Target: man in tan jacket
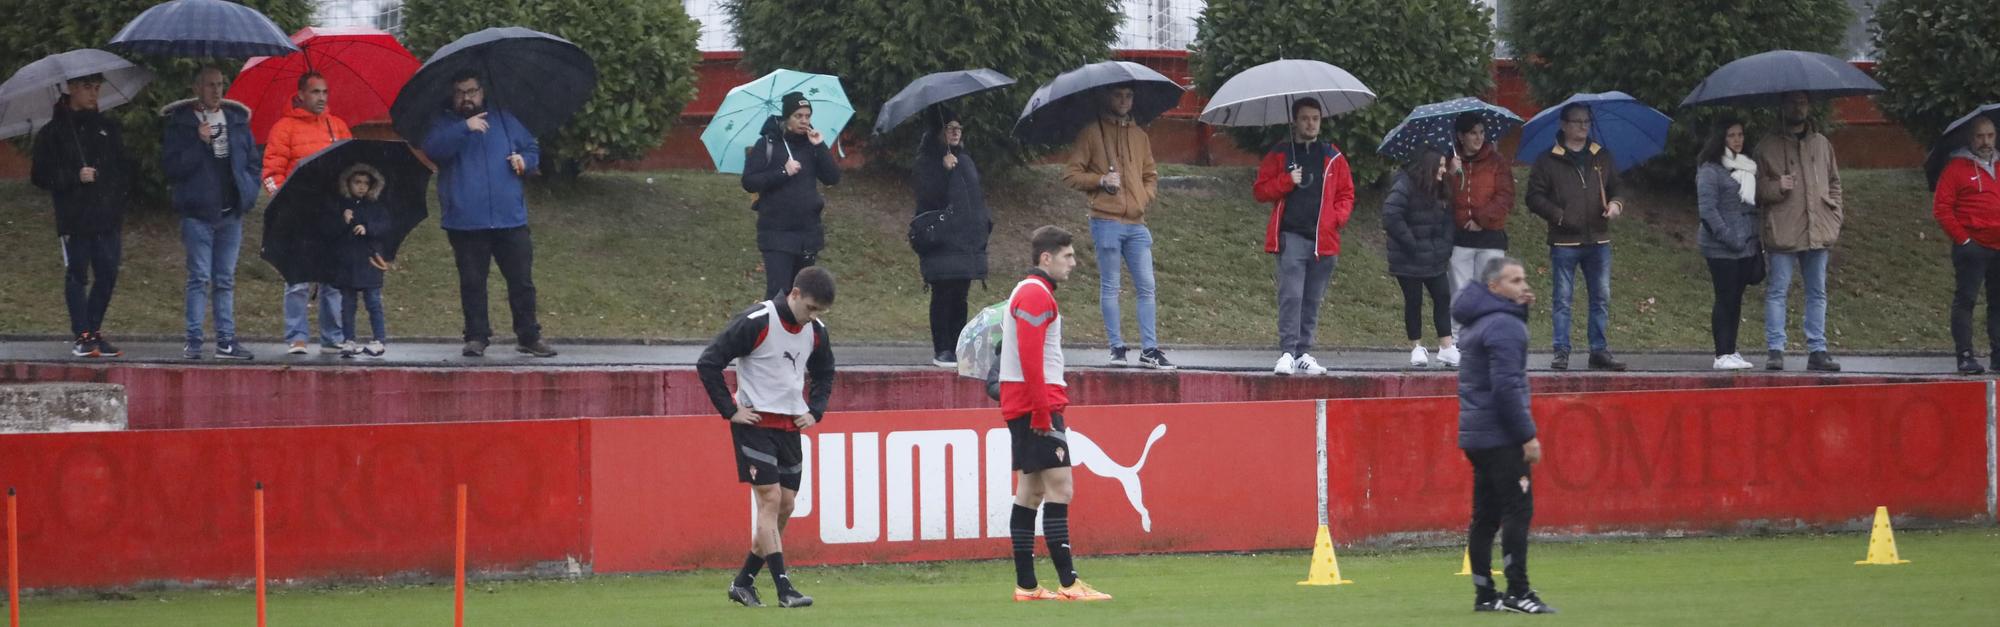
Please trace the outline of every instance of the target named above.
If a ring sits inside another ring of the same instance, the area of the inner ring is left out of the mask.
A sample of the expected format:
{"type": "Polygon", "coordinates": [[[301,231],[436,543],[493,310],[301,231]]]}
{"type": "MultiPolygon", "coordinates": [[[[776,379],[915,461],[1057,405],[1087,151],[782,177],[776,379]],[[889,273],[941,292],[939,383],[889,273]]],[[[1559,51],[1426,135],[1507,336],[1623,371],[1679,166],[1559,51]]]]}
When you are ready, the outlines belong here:
{"type": "Polygon", "coordinates": [[[1110,366],[1128,366],[1127,349],[1120,332],[1120,259],[1132,275],[1137,294],[1142,349],[1139,365],[1168,371],[1175,367],[1159,348],[1156,332],[1156,289],[1152,256],[1153,237],[1145,223],[1146,211],[1156,195],[1158,174],[1147,133],[1133,121],[1134,90],[1128,85],[1116,85],[1103,90],[1104,110],[1098,120],[1085,126],[1074,141],[1072,152],[1064,171],[1065,184],[1088,195],[1091,233],[1100,275],[1100,308],[1110,346],[1110,366]]]}
{"type": "Polygon", "coordinates": [[[1825,332],[1829,248],[1837,241],[1843,219],[1843,197],[1838,167],[1829,139],[1809,126],[1811,103],[1805,92],[1786,93],[1779,109],[1785,132],[1766,135],[1751,152],[1757,163],[1757,203],[1763,215],[1762,241],[1769,254],[1765,301],[1765,331],[1768,353],[1767,370],[1783,370],[1787,335],[1787,297],[1795,274],[1803,274],[1806,303],[1803,325],[1809,356],[1807,369],[1815,371],[1840,371],[1840,366],[1828,353],[1825,332]]]}

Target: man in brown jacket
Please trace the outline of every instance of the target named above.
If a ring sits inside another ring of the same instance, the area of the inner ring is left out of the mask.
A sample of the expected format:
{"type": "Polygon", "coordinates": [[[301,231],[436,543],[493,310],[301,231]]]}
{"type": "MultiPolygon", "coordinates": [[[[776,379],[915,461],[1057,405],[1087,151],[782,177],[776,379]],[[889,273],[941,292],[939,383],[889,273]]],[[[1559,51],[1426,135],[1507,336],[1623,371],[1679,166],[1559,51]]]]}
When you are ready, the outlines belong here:
{"type": "Polygon", "coordinates": [[[1538,158],[1530,171],[1526,203],[1530,211],[1547,222],[1553,283],[1552,319],[1554,356],[1550,367],[1565,371],[1569,366],[1571,306],[1577,267],[1582,266],[1588,298],[1589,368],[1620,371],[1628,367],[1609,352],[1607,336],[1612,256],[1608,222],[1621,214],[1624,206],[1618,173],[1610,150],[1589,140],[1593,111],[1585,104],[1571,104],[1560,111],[1562,121],[1555,146],[1538,158]]]}
{"type": "Polygon", "coordinates": [[[1837,241],[1843,219],[1843,196],[1837,164],[1829,139],[1809,126],[1811,103],[1804,92],[1787,93],[1779,109],[1786,131],[1765,136],[1752,151],[1758,167],[1757,202],[1764,217],[1762,241],[1769,254],[1765,301],[1765,332],[1768,352],[1767,369],[1782,370],[1787,339],[1787,299],[1794,275],[1802,273],[1806,298],[1803,326],[1809,351],[1808,370],[1839,371],[1841,366],[1828,355],[1825,331],[1829,248],[1837,241]]]}
{"type": "Polygon", "coordinates": [[[1068,186],[1087,195],[1090,208],[1090,227],[1100,275],[1100,308],[1110,346],[1110,366],[1130,366],[1120,329],[1120,260],[1131,273],[1137,294],[1142,349],[1139,365],[1168,371],[1175,367],[1159,348],[1156,332],[1156,289],[1152,256],[1152,235],[1145,223],[1146,211],[1156,195],[1158,175],[1148,135],[1131,117],[1135,91],[1128,85],[1114,85],[1103,91],[1104,111],[1098,120],[1084,127],[1075,140],[1063,177],[1068,186]]]}

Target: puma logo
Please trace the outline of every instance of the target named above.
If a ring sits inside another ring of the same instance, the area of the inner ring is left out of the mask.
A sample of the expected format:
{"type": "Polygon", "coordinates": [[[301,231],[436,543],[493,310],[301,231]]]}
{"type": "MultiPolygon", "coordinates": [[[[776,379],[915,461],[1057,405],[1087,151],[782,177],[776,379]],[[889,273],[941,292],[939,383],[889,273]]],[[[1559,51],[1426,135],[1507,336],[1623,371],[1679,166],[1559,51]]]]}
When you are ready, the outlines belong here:
{"type": "Polygon", "coordinates": [[[1122,485],[1126,498],[1141,517],[1143,530],[1150,532],[1150,514],[1144,503],[1143,488],[1140,475],[1152,447],[1167,432],[1167,426],[1163,424],[1156,426],[1150,433],[1138,460],[1129,467],[1120,465],[1090,439],[1073,428],[1068,431],[1070,448],[1074,451],[1073,466],[1084,468],[1099,476],[1116,480],[1122,485]]]}
{"type": "Polygon", "coordinates": [[[789,351],[784,351],[781,355],[790,362],[795,370],[798,366],[797,358],[795,354],[789,351]]]}

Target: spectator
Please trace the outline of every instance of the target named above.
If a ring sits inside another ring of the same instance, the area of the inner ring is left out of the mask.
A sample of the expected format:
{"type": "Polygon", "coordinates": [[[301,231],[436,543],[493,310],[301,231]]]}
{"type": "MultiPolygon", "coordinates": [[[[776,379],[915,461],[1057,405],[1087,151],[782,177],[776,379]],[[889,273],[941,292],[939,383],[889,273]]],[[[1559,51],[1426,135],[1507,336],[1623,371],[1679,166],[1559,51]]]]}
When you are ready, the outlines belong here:
{"type": "Polygon", "coordinates": [[[464,320],[462,356],[483,357],[492,335],[488,309],[487,286],[490,269],[496,264],[505,280],[517,352],[544,358],[558,355],[543,339],[533,278],[533,250],[522,179],[539,165],[539,148],[535,137],[507,110],[485,106],[482,78],[469,70],[453,77],[454,91],[448,110],[437,112],[420,148],[437,166],[441,221],[454,255],[464,320]]]}
{"type": "Polygon", "coordinates": [[[1743,295],[1747,287],[1763,278],[1764,268],[1757,230],[1758,224],[1755,201],[1757,167],[1755,161],[1741,152],[1745,142],[1744,125],[1739,121],[1726,118],[1719,122],[1700,155],[1696,181],[1699,215],[1698,244],[1712,278],[1714,293],[1711,320],[1716,370],[1740,370],[1754,367],[1736,351],[1743,295]]]}
{"type": "Polygon", "coordinates": [[[379,199],[387,182],[379,170],[367,164],[356,164],[346,169],[336,182],[336,192],[321,216],[326,219],[336,263],[333,283],[342,293],[341,325],[350,335],[342,347],[341,357],[348,358],[363,354],[377,358],[385,354],[386,323],[382,301],[383,275],[388,266],[381,256],[384,238],[391,228],[392,218],[379,199]],[[355,340],[357,306],[364,298],[371,322],[372,341],[364,347],[355,340]]]}
{"type": "Polygon", "coordinates": [[[251,135],[249,107],[223,98],[229,82],[224,72],[213,66],[203,66],[194,77],[194,98],[171,103],[161,110],[165,119],[161,164],[172,191],[173,206],[181,215],[180,228],[187,269],[185,296],[186,343],[183,356],[188,359],[202,358],[204,317],[213,308],[216,358],[252,360],[255,355],[236,341],[233,291],[242,238],[242,217],[252,209],[259,194],[258,176],[262,158],[251,135]]]}
{"type": "Polygon", "coordinates": [[[1757,198],[1764,217],[1762,242],[1768,252],[1768,277],[1765,294],[1765,331],[1768,354],[1766,369],[1782,371],[1787,340],[1787,300],[1794,275],[1802,273],[1806,300],[1803,329],[1807,337],[1808,371],[1839,371],[1841,366],[1830,357],[1825,335],[1825,321],[1828,302],[1826,288],[1830,247],[1838,240],[1843,216],[1843,197],[1838,167],[1830,141],[1810,125],[1811,101],[1803,91],[1786,94],[1779,112],[1785,131],[1765,136],[1753,150],[1758,172],[1757,198]]]}
{"type": "Polygon", "coordinates": [[[1589,304],[1587,332],[1590,352],[1588,367],[1622,372],[1627,367],[1609,352],[1607,335],[1610,295],[1612,255],[1609,222],[1620,215],[1624,209],[1618,172],[1609,149],[1589,140],[1593,111],[1585,104],[1570,104],[1560,112],[1562,122],[1555,147],[1540,156],[1531,169],[1526,201],[1529,210],[1547,222],[1553,280],[1553,369],[1562,370],[1569,368],[1571,311],[1577,268],[1582,267],[1589,304]]]}
{"type": "MultiPolygon", "coordinates": [[[[262,173],[265,191],[275,194],[302,160],[337,141],[352,138],[351,131],[345,122],[327,112],[330,94],[326,78],[314,72],[308,72],[299,78],[293,107],[270,128],[264,153],[262,173]]],[[[305,355],[310,332],[308,311],[313,300],[318,300],[321,348],[323,354],[337,354],[344,339],[337,317],[341,304],[338,291],[313,282],[287,284],[284,303],[285,337],[290,355],[305,355]]]]}
{"type": "Polygon", "coordinates": [[[1100,309],[1110,347],[1109,366],[1129,366],[1128,350],[1121,333],[1120,291],[1120,259],[1132,274],[1137,296],[1142,351],[1139,364],[1144,367],[1169,371],[1175,367],[1158,347],[1156,328],[1156,288],[1152,253],[1153,237],[1145,223],[1146,211],[1156,196],[1158,175],[1148,135],[1131,117],[1135,93],[1130,85],[1115,85],[1102,91],[1104,109],[1099,119],[1085,126],[1077,136],[1062,179],[1070,188],[1085,193],[1089,199],[1091,235],[1098,262],[1100,285],[1100,309]],[[1134,182],[1122,180],[1128,172],[1135,176],[1134,182]]]}
{"type": "MultiPolygon", "coordinates": [[[[1452,203],[1456,233],[1454,237],[1450,271],[1451,293],[1455,295],[1476,278],[1485,264],[1506,254],[1509,243],[1505,226],[1515,200],[1512,160],[1487,139],[1485,123],[1477,113],[1465,113],[1455,120],[1456,146],[1460,167],[1455,167],[1447,180],[1453,195],[1452,203]]],[[[1455,345],[1441,348],[1437,358],[1447,366],[1456,367],[1461,351],[1455,345]]],[[[1453,325],[1454,341],[1461,326],[1454,318],[1453,325]]]]}
{"type": "Polygon", "coordinates": [[[956,367],[956,340],[968,317],[969,288],[973,280],[986,280],[988,271],[987,244],[993,221],[984,200],[981,173],[963,143],[964,127],[952,110],[938,106],[929,117],[930,127],[917,156],[913,177],[916,196],[919,233],[916,240],[922,277],[931,291],[929,318],[934,357],[932,363],[940,367],[956,367]],[[935,211],[930,221],[920,217],[935,211]]]}
{"type": "Polygon", "coordinates": [[[742,188],[757,196],[751,208],[758,213],[756,241],[763,260],[766,277],[766,299],[776,299],[790,292],[793,279],[801,269],[813,266],[825,244],[822,216],[825,202],[817,185],[837,185],[842,173],[825,145],[822,133],[812,126],[812,105],[802,92],[791,92],[781,98],[781,114],[766,121],[762,141],[750,147],[741,179],[742,188]]]}
{"type": "Polygon", "coordinates": [[[1264,157],[1252,193],[1257,201],[1275,205],[1267,225],[1265,252],[1278,255],[1276,278],[1278,332],[1281,354],[1273,368],[1276,375],[1324,375],[1326,370],[1309,352],[1316,333],[1319,311],[1326,288],[1336,268],[1340,252],[1341,232],[1352,213],[1354,190],[1347,159],[1332,143],[1318,140],[1322,125],[1322,107],[1316,99],[1304,98],[1292,103],[1292,138],[1273,147],[1264,157]]]}
{"type": "Polygon", "coordinates": [[[1969,124],[1966,146],[1955,151],[1938,178],[1933,201],[1934,216],[1949,236],[1956,285],[1950,312],[1950,328],[1957,353],[1958,371],[1964,374],[1981,374],[1985,372],[1973,353],[1971,328],[1974,308],[1982,285],[1987,294],[1987,332],[1991,359],[1995,360],[1995,369],[2000,371],[2000,308],[1996,308],[1996,296],[2000,296],[2000,232],[2000,179],[1996,179],[1996,159],[2000,159],[2000,150],[1996,150],[1996,128],[1992,119],[1980,116],[1969,124]]]}
{"type": "Polygon", "coordinates": [[[98,112],[98,94],[104,79],[100,74],[66,80],[65,94],[56,101],[49,122],[37,134],[33,143],[31,182],[51,194],[65,268],[64,294],[74,339],[72,354],[79,357],[120,357],[123,352],[102,335],[102,326],[117,279],[122,255],[122,221],[131,188],[133,166],[124,146],[118,122],[98,112]]]}
{"type": "MultiPolygon", "coordinates": [[[[1393,186],[1383,205],[1382,218],[1387,235],[1388,270],[1395,277],[1403,296],[1406,335],[1413,345],[1409,363],[1415,367],[1428,367],[1431,358],[1422,344],[1422,302],[1427,290],[1432,298],[1434,329],[1439,338],[1439,353],[1454,347],[1451,328],[1449,280],[1447,276],[1453,248],[1453,211],[1450,206],[1452,191],[1445,182],[1450,163],[1443,153],[1426,149],[1395,175],[1393,186]]],[[[1456,358],[1446,365],[1456,366],[1456,358]]]]}

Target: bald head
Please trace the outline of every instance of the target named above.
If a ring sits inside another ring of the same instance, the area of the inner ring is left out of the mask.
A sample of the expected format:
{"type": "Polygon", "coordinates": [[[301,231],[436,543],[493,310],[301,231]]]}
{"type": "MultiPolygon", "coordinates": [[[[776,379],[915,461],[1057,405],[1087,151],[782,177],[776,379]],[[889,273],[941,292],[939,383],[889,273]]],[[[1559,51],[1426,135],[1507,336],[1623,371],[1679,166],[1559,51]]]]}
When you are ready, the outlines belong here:
{"type": "Polygon", "coordinates": [[[1992,119],[1985,117],[1978,117],[1970,125],[1967,148],[1981,159],[1989,161],[1994,160],[1996,155],[1996,125],[1992,119]]]}

